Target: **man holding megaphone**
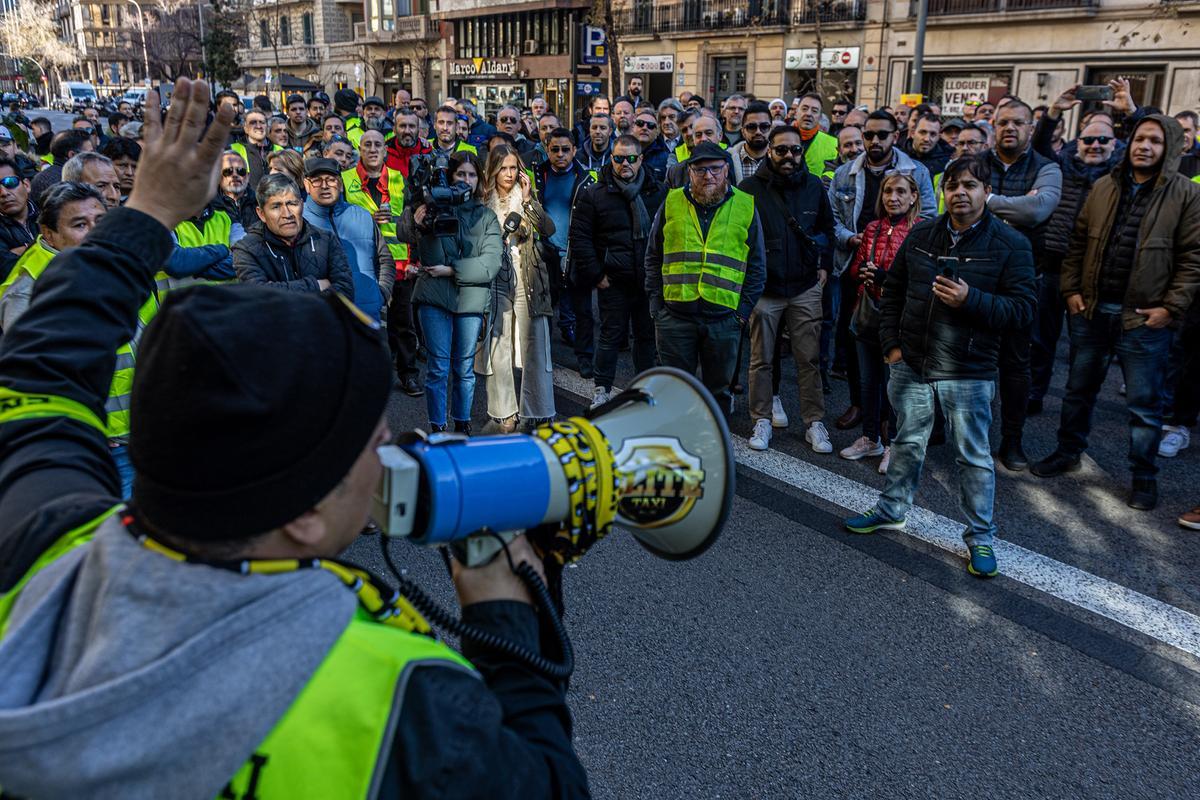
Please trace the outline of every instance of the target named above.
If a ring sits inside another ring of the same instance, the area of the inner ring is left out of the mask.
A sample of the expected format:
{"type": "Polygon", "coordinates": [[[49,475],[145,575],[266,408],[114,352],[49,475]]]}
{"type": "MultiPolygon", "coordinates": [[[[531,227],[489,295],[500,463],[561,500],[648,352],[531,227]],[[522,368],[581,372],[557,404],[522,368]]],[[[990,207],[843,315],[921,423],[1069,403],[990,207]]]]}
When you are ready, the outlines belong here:
{"type": "Polygon", "coordinates": [[[138,413],[128,446],[136,473],[131,504],[121,506],[117,475],[106,445],[104,406],[119,347],[134,334],[138,313],[172,247],[170,230],[211,198],[232,115],[224,106],[205,131],[208,85],[180,78],[164,123],[155,96],[147,104],[142,165],[127,205],[108,214],[83,244],[56,257],[26,314],[0,341],[0,684],[0,794],[42,798],[587,797],[587,777],[573,749],[563,680],[572,662],[570,645],[545,583],[619,521],[653,552],[667,559],[691,558],[711,545],[730,511],[734,474],[728,431],[714,403],[690,375],[653,369],[587,417],[554,423],[529,436],[412,435],[395,447],[384,416],[392,377],[379,325],[337,294],[302,295],[264,287],[195,286],[170,294],[143,335],[132,401],[138,413]],[[463,619],[453,620],[397,573],[402,595],[367,571],[334,558],[360,535],[375,495],[375,517],[387,532],[429,545],[454,544],[452,571],[463,619]],[[428,619],[461,637],[462,655],[433,638],[428,619]],[[287,341],[256,335],[263,329],[290,331],[287,341]],[[536,548],[516,532],[531,527],[536,548]],[[505,555],[488,560],[485,544],[505,555]]]}

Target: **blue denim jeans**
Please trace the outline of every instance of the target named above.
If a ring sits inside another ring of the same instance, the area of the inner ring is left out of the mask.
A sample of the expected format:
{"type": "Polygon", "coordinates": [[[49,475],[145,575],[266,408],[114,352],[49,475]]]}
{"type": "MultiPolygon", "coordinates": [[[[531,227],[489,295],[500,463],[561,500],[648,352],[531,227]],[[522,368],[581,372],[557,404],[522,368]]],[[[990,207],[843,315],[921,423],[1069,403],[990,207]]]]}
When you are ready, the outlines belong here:
{"type": "Polygon", "coordinates": [[[1068,321],[1070,340],[1070,369],[1058,435],[1058,449],[1069,456],[1080,456],[1087,447],[1095,403],[1113,356],[1119,358],[1125,381],[1130,424],[1130,445],[1129,460],[1133,479],[1155,478],[1158,469],[1155,463],[1163,419],[1164,386],[1173,334],[1170,328],[1152,329],[1143,325],[1131,330],[1123,330],[1120,306],[1104,306],[1098,307],[1090,320],[1080,314],[1072,315],[1068,321]]]}
{"type": "Polygon", "coordinates": [[[110,447],[110,454],[117,468],[121,484],[122,499],[127,499],[131,498],[134,472],[128,452],[127,444],[110,447]]]}
{"type": "Polygon", "coordinates": [[[453,372],[453,391],[450,401],[450,416],[456,422],[470,422],[475,383],[473,363],[482,316],[474,314],[452,314],[439,307],[428,305],[419,305],[418,315],[428,355],[425,377],[425,397],[430,425],[443,426],[447,425],[447,401],[449,377],[453,372]]]}
{"type": "Polygon", "coordinates": [[[993,518],[995,476],[989,440],[989,430],[992,419],[991,404],[996,392],[996,382],[987,380],[942,380],[924,383],[904,362],[891,366],[888,395],[898,420],[898,429],[891,442],[891,460],[884,488],[876,508],[890,519],[903,519],[912,505],[923,467],[928,440],[934,424],[935,396],[945,412],[958,466],[960,510],[969,522],[962,536],[968,545],[992,545],[996,534],[993,518]]]}

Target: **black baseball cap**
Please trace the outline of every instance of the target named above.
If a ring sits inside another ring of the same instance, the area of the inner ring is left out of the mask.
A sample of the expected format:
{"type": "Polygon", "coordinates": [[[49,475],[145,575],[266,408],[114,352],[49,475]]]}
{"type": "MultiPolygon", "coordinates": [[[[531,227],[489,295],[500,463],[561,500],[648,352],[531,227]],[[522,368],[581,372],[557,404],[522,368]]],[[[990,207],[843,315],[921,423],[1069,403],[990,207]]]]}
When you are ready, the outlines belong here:
{"type": "Polygon", "coordinates": [[[721,148],[716,144],[708,142],[704,142],[694,149],[686,163],[690,165],[698,162],[712,160],[719,160],[723,161],[727,164],[731,164],[731,159],[727,151],[721,148]]]}
{"type": "Polygon", "coordinates": [[[332,159],[321,157],[311,157],[304,161],[305,177],[313,177],[323,174],[330,174],[336,176],[341,175],[341,170],[337,162],[332,159]]]}
{"type": "Polygon", "coordinates": [[[961,118],[951,118],[943,120],[942,126],[943,130],[948,129],[955,129],[962,130],[966,124],[961,118]]]}

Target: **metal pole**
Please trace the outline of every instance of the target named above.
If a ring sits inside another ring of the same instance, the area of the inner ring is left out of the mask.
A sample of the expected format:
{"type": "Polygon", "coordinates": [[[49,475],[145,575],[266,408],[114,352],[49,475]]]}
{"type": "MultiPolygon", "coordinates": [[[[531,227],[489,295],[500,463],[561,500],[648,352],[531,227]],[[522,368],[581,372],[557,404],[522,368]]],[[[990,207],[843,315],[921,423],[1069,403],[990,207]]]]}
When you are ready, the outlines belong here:
{"type": "Polygon", "coordinates": [[[142,9],[138,0],[125,0],[133,5],[137,8],[139,26],[141,38],[144,67],[144,80],[147,88],[151,83],[145,33],[142,9]]]}
{"type": "Polygon", "coordinates": [[[923,64],[928,8],[928,0],[918,0],[917,26],[914,47],[914,56],[910,73],[909,88],[909,93],[923,93],[923,64]]]}
{"type": "Polygon", "coordinates": [[[203,1],[197,3],[197,7],[199,22],[199,32],[202,51],[202,62],[201,67],[206,78],[208,77],[207,64],[207,58],[204,29],[203,20],[203,1]]]}

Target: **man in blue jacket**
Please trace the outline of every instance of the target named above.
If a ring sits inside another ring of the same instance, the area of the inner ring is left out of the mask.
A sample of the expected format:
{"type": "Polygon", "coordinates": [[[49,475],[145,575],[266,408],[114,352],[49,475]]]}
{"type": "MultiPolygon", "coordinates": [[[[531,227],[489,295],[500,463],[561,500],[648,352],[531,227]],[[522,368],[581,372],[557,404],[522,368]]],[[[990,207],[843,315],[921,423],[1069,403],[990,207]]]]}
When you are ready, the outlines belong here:
{"type": "Polygon", "coordinates": [[[377,320],[383,321],[395,278],[395,265],[377,224],[370,212],[343,199],[341,174],[337,162],[324,158],[310,158],[305,163],[305,188],[307,195],[304,205],[303,219],[314,227],[331,232],[342,244],[354,283],[354,301],[363,311],[377,320]]]}

